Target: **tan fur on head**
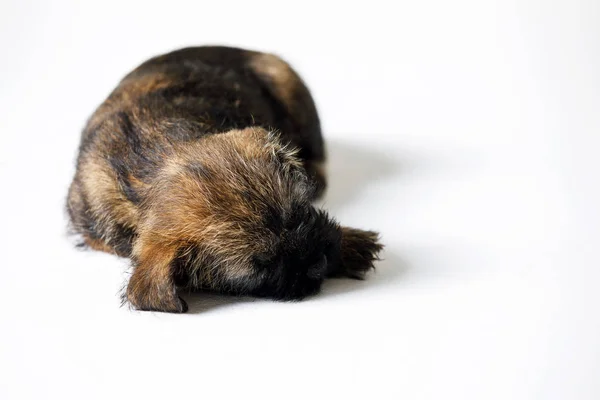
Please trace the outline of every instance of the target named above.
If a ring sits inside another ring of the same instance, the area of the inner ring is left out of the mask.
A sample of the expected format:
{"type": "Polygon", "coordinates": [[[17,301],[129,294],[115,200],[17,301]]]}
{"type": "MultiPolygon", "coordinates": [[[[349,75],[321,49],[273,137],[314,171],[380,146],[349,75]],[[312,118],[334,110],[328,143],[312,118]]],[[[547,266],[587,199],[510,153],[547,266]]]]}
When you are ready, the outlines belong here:
{"type": "MultiPolygon", "coordinates": [[[[164,252],[167,247],[172,258],[181,250],[185,254],[186,248],[195,247],[195,259],[190,259],[195,286],[218,288],[224,279],[239,279],[252,273],[250,257],[254,254],[266,251],[264,237],[273,234],[263,228],[263,216],[267,211],[264,207],[276,206],[283,215],[290,210],[285,209],[297,198],[301,198],[308,185],[295,149],[280,143],[277,135],[262,128],[249,128],[207,137],[198,142],[177,145],[165,160],[165,166],[148,192],[143,207],[144,212],[138,227],[138,237],[133,250],[133,256],[141,266],[147,260],[146,254],[164,252]],[[219,271],[206,267],[203,252],[210,254],[210,259],[218,259],[219,271]]],[[[170,263],[158,263],[151,268],[168,269],[170,263]]],[[[129,292],[136,291],[136,285],[130,287],[129,292]]]]}

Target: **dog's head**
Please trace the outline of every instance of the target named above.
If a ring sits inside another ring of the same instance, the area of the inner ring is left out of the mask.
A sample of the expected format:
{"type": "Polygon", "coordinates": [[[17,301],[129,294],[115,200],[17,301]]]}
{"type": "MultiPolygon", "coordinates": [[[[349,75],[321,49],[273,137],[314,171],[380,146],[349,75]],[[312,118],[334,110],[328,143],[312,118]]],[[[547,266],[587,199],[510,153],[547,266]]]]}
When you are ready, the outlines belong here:
{"type": "Polygon", "coordinates": [[[324,278],[336,274],[360,277],[371,267],[381,248],[374,233],[340,227],[327,213],[310,205],[314,189],[295,150],[281,143],[277,136],[261,128],[248,128],[210,136],[196,142],[185,144],[173,151],[147,197],[144,220],[140,232],[142,237],[152,237],[176,247],[174,266],[177,284],[228,292],[289,300],[302,298],[318,291],[324,278]]]}

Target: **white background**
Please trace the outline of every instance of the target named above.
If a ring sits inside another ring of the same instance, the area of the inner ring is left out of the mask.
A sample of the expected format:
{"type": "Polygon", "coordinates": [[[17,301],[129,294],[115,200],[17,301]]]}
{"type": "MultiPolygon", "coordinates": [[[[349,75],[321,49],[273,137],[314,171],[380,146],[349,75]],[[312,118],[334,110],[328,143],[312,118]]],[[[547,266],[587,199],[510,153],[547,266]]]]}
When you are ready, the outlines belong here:
{"type": "Polygon", "coordinates": [[[600,260],[597,251],[600,240],[599,140],[600,128],[600,4],[596,1],[477,1],[350,2],[170,1],[7,1],[0,5],[0,268],[0,399],[242,398],[289,399],[600,399],[600,260]],[[103,253],[77,251],[65,233],[64,200],[72,176],[80,131],[86,120],[124,74],[149,57],[186,45],[228,44],[275,52],[288,60],[304,77],[318,104],[330,152],[331,187],[323,205],[344,224],[380,231],[387,250],[375,273],[363,282],[339,280],[326,283],[322,295],[294,304],[201,295],[188,298],[192,313],[181,315],[135,312],[119,307],[118,293],[127,276],[127,261],[103,253]]]}

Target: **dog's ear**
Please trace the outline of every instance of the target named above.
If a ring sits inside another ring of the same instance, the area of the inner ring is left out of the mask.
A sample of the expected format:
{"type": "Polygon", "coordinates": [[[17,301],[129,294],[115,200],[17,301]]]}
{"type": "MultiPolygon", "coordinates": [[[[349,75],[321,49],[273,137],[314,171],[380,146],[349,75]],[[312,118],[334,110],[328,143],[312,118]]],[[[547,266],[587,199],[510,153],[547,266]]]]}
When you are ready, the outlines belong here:
{"type": "Polygon", "coordinates": [[[135,266],[133,273],[123,294],[123,302],[128,301],[132,307],[139,310],[168,312],[175,313],[185,313],[188,308],[184,300],[178,296],[174,278],[174,260],[178,251],[175,246],[161,243],[146,235],[138,238],[134,246],[133,259],[135,266]]]}
{"type": "Polygon", "coordinates": [[[383,245],[379,243],[379,237],[378,233],[371,231],[367,231],[346,227],[342,227],[341,248],[340,247],[341,259],[341,266],[340,271],[342,275],[357,279],[363,279],[367,271],[374,268],[374,261],[379,260],[379,252],[383,249],[383,245]]]}

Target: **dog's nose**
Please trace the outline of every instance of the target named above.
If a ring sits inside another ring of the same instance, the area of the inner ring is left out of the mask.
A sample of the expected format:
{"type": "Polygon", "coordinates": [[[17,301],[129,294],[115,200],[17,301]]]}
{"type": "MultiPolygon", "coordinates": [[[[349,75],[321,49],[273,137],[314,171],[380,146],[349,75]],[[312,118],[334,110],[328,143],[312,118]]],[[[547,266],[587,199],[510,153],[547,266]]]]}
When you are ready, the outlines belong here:
{"type": "Polygon", "coordinates": [[[319,279],[323,278],[327,269],[327,259],[325,255],[323,255],[320,260],[316,263],[310,266],[309,267],[307,273],[308,277],[312,279],[319,279]]]}

